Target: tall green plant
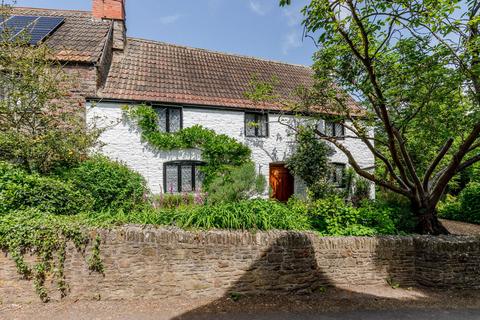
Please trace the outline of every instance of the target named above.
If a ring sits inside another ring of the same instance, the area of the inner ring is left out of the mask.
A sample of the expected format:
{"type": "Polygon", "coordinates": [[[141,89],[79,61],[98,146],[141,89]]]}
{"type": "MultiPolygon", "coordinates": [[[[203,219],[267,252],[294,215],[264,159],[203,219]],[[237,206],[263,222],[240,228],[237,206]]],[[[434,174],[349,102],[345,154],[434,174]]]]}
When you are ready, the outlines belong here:
{"type": "Polygon", "coordinates": [[[330,195],[334,192],[334,188],[329,182],[331,167],[329,164],[329,158],[335,151],[323,141],[319,140],[312,128],[306,127],[299,127],[296,139],[296,150],[287,161],[286,167],[295,175],[301,178],[306,184],[309,189],[309,193],[315,200],[330,195]]]}
{"type": "Polygon", "coordinates": [[[208,197],[207,199],[208,203],[235,202],[263,194],[266,186],[266,180],[264,176],[256,173],[255,165],[251,162],[248,162],[238,167],[232,167],[228,173],[223,173],[214,178],[212,182],[207,189],[208,193],[208,197]]]}

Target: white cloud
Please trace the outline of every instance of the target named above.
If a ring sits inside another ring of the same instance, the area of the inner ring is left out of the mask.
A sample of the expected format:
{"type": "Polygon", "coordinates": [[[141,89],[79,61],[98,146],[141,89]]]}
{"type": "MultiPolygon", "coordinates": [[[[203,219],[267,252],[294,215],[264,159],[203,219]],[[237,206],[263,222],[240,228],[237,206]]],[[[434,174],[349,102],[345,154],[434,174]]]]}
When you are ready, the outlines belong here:
{"type": "Polygon", "coordinates": [[[269,7],[268,7],[256,0],[250,0],[249,2],[249,6],[250,8],[255,14],[263,16],[267,14],[270,9],[269,7]]]}
{"type": "Polygon", "coordinates": [[[179,14],[174,14],[176,15],[172,15],[164,16],[159,18],[160,23],[165,25],[174,23],[179,20],[182,16],[179,14]]]}
{"type": "Polygon", "coordinates": [[[284,8],[284,9],[283,13],[287,20],[287,24],[291,27],[300,25],[303,19],[303,16],[299,9],[295,8],[284,8]]]}
{"type": "Polygon", "coordinates": [[[291,49],[299,48],[302,44],[302,40],[300,34],[298,30],[293,30],[286,34],[283,40],[282,47],[282,54],[287,55],[291,49]]]}

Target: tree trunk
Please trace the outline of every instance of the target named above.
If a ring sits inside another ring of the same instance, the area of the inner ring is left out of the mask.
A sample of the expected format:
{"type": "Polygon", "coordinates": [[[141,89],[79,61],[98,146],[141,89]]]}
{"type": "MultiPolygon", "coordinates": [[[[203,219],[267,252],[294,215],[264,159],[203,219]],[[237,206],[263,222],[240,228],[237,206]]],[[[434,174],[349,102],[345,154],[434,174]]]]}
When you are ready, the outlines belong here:
{"type": "Polygon", "coordinates": [[[417,219],[417,225],[415,231],[420,234],[441,235],[445,235],[450,233],[442,224],[438,219],[437,211],[435,207],[420,207],[413,205],[413,211],[417,219]]]}

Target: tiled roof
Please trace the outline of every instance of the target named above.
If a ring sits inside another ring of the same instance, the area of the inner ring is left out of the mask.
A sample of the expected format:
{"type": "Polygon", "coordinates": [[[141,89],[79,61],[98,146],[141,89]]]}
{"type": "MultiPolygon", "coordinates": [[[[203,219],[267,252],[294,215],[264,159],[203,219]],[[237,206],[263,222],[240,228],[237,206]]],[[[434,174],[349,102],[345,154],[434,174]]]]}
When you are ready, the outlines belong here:
{"type": "Polygon", "coordinates": [[[16,7],[11,10],[13,15],[49,16],[64,17],[65,21],[51,36],[47,38],[46,43],[53,51],[57,59],[61,61],[82,62],[94,63],[98,61],[101,55],[111,23],[99,20],[93,18],[91,12],[85,11],[64,10],[42,9],[32,8],[16,7]]]}
{"type": "Polygon", "coordinates": [[[274,79],[277,84],[276,91],[285,95],[289,94],[300,85],[312,86],[313,82],[313,72],[310,67],[282,63],[242,56],[228,54],[133,38],[128,38],[125,53],[115,57],[105,86],[99,93],[99,97],[104,98],[171,103],[258,109],[279,109],[278,104],[271,104],[265,103],[258,105],[245,97],[245,93],[248,89],[251,81],[254,77],[263,81],[270,81],[274,79]]]}

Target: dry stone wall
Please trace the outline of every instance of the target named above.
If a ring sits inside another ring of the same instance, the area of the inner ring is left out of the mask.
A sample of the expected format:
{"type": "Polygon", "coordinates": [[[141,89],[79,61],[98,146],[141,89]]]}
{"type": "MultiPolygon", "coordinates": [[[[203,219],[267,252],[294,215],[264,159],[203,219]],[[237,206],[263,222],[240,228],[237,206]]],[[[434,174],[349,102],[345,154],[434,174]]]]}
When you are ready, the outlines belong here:
{"type": "MultiPolygon", "coordinates": [[[[91,233],[94,238],[98,232],[102,239],[101,254],[105,268],[105,276],[88,272],[85,255],[69,248],[65,270],[70,289],[69,299],[108,299],[161,298],[169,296],[196,297],[219,297],[232,292],[248,294],[308,294],[323,286],[385,284],[386,279],[391,278],[402,285],[413,285],[417,283],[437,287],[480,288],[480,238],[456,237],[433,238],[425,237],[336,238],[320,237],[312,233],[282,232],[230,232],[226,231],[190,232],[173,229],[144,228],[137,226],[128,226],[113,230],[99,230],[91,233]]],[[[10,257],[3,254],[0,258],[0,300],[4,303],[21,303],[38,301],[32,282],[21,280],[10,257]]],[[[59,299],[54,283],[50,283],[50,295],[55,299],[59,299]]]]}

